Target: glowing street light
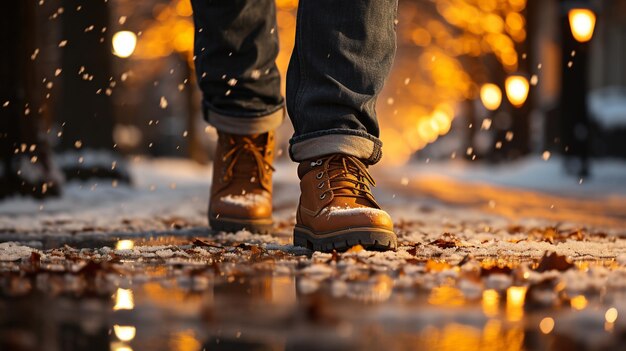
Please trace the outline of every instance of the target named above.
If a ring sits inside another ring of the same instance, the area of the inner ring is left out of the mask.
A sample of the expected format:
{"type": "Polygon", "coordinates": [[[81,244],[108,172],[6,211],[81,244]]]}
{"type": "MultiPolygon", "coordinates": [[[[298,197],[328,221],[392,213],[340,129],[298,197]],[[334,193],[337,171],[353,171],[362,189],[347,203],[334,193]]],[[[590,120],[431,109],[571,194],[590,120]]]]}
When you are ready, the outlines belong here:
{"type": "Polygon", "coordinates": [[[594,30],[596,20],[596,16],[594,12],[589,9],[579,8],[575,8],[568,11],[568,15],[570,27],[573,37],[579,42],[583,43],[588,41],[592,38],[594,30]]]}
{"type": "Polygon", "coordinates": [[[502,98],[502,93],[499,87],[495,84],[489,83],[485,83],[480,89],[480,98],[482,102],[486,109],[493,111],[499,108],[502,98]]]}
{"type": "Polygon", "coordinates": [[[528,96],[529,90],[529,83],[527,79],[523,76],[519,75],[513,75],[506,78],[505,85],[506,94],[508,99],[514,107],[521,107],[525,102],[528,96]]]}
{"type": "Polygon", "coordinates": [[[137,38],[136,34],[130,31],[120,31],[116,33],[112,36],[113,53],[117,56],[123,58],[129,57],[134,51],[136,47],[137,42],[137,38]]]}

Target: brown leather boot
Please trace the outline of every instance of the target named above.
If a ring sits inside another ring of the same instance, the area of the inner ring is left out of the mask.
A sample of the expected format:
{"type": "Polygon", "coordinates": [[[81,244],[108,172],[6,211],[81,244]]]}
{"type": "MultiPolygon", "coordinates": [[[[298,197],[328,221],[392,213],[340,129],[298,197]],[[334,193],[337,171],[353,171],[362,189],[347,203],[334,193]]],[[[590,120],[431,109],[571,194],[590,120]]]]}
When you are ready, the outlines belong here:
{"type": "Polygon", "coordinates": [[[304,162],[299,165],[298,172],[300,179],[301,194],[294,232],[294,245],[301,246],[320,251],[344,250],[358,244],[366,248],[382,250],[395,249],[397,245],[397,238],[393,230],[393,223],[389,215],[381,209],[371,193],[370,186],[376,185],[365,165],[357,158],[342,154],[336,154],[308,162],[304,162]]]}
{"type": "Polygon", "coordinates": [[[263,134],[253,135],[237,135],[218,132],[218,144],[214,161],[213,178],[209,206],[209,222],[212,230],[232,232],[245,229],[257,233],[268,233],[272,228],[272,174],[274,170],[272,166],[275,145],[274,131],[263,134]]]}

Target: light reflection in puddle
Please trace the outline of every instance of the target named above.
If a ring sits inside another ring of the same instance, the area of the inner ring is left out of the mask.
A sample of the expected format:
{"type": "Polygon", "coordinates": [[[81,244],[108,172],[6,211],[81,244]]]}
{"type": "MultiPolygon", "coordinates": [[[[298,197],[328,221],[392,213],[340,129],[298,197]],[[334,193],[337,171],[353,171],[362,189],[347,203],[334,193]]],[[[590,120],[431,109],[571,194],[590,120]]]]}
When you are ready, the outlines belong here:
{"type": "Polygon", "coordinates": [[[509,328],[504,326],[500,320],[492,319],[487,321],[483,328],[457,323],[451,323],[441,328],[427,327],[420,334],[421,339],[419,343],[420,347],[415,349],[447,351],[461,351],[465,350],[470,351],[476,350],[487,351],[498,351],[502,350],[511,351],[517,351],[524,350],[524,330],[521,328],[509,328]]]}
{"type": "Polygon", "coordinates": [[[197,338],[193,330],[183,330],[176,332],[172,335],[171,340],[169,344],[171,350],[182,351],[196,351],[201,349],[201,342],[197,338]]]}
{"type": "Polygon", "coordinates": [[[524,315],[524,306],[527,287],[523,286],[512,286],[507,289],[506,310],[506,316],[508,321],[514,322],[521,321],[524,315]]]}
{"type": "Polygon", "coordinates": [[[112,310],[132,310],[134,307],[134,298],[133,293],[131,289],[126,289],[118,288],[115,295],[115,304],[112,310]]]}
{"type": "Polygon", "coordinates": [[[136,328],[133,326],[128,326],[114,325],[113,328],[115,336],[121,341],[126,342],[128,342],[134,339],[136,334],[136,328]]]}
{"type": "Polygon", "coordinates": [[[117,342],[112,342],[111,345],[110,350],[113,351],[133,351],[133,349],[129,346],[123,343],[117,342]]]}
{"type": "Polygon", "coordinates": [[[486,316],[491,317],[497,316],[499,312],[499,308],[500,298],[499,294],[496,290],[492,289],[488,289],[483,291],[481,303],[482,303],[483,312],[486,316]]]}
{"type": "Polygon", "coordinates": [[[465,298],[462,292],[457,288],[450,286],[442,286],[433,288],[428,299],[428,303],[436,306],[453,307],[457,307],[465,305],[465,298]]]}
{"type": "MultiPolygon", "coordinates": [[[[563,283],[555,283],[546,289],[562,292],[562,306],[557,316],[550,308],[533,306],[533,292],[539,273],[528,270],[528,263],[521,260],[492,259],[463,266],[443,260],[419,261],[398,276],[392,271],[375,271],[353,267],[347,274],[339,269],[347,262],[340,260],[317,268],[325,267],[324,273],[314,277],[301,269],[297,261],[268,260],[258,253],[247,262],[236,261],[237,257],[230,252],[217,258],[204,256],[197,263],[186,258],[175,261],[126,259],[115,264],[115,271],[101,270],[87,284],[106,285],[104,295],[97,302],[84,298],[69,298],[66,292],[50,287],[50,299],[56,302],[45,314],[54,317],[53,325],[77,324],[78,333],[89,333],[82,325],[96,316],[109,334],[100,335],[111,351],[153,350],[212,350],[227,346],[237,350],[259,344],[280,350],[323,340],[332,345],[348,345],[339,349],[378,350],[380,345],[370,342],[375,334],[396,345],[387,349],[495,350],[551,349],[546,344],[555,338],[561,338],[567,319],[578,321],[579,330],[588,313],[602,334],[613,336],[611,343],[616,346],[621,339],[618,308],[622,305],[602,305],[619,299],[610,291],[599,300],[583,290],[574,290],[571,296],[563,283]],[[298,287],[298,282],[319,277],[317,289],[304,294],[298,287]],[[90,306],[88,312],[74,313],[84,305],[90,306]],[[413,279],[412,285],[403,283],[400,278],[413,279]],[[485,284],[496,275],[498,284],[485,284]],[[53,308],[65,308],[66,317],[53,308]],[[387,311],[395,309],[407,313],[403,315],[387,311]]],[[[27,276],[11,275],[3,281],[6,286],[23,284],[33,291],[59,279],[78,280],[79,275],[42,272],[34,282],[27,276]]],[[[0,317],[0,333],[8,333],[7,316],[18,315],[27,307],[21,306],[0,317]]],[[[610,267],[605,261],[576,265],[579,270],[610,267]]],[[[0,296],[0,313],[12,300],[0,296]]],[[[188,246],[180,250],[191,254],[195,252],[188,246]]],[[[54,331],[55,338],[60,341],[62,333],[54,331]]],[[[137,251],[144,243],[133,242],[137,251]]],[[[32,315],[24,314],[25,319],[33,320],[32,315]]],[[[244,255],[252,250],[246,246],[244,255]]],[[[79,350],[68,346],[67,351],[79,350]]]]}

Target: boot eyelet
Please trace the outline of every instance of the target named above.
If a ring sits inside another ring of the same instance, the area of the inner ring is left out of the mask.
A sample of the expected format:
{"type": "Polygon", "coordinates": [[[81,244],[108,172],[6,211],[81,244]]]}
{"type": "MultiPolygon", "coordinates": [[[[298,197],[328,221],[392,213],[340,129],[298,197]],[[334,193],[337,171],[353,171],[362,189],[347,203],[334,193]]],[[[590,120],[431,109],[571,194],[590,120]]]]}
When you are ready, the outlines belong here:
{"type": "Polygon", "coordinates": [[[324,186],[324,182],[320,182],[318,185],[318,189],[320,189],[324,186]]]}
{"type": "Polygon", "coordinates": [[[326,197],[326,193],[323,193],[318,197],[322,200],[326,197]]]}
{"type": "Polygon", "coordinates": [[[320,158],[319,160],[313,161],[311,163],[311,167],[319,166],[322,165],[322,161],[320,158]]]}
{"type": "Polygon", "coordinates": [[[324,173],[323,172],[319,172],[316,177],[317,179],[321,179],[322,178],[324,173]]]}

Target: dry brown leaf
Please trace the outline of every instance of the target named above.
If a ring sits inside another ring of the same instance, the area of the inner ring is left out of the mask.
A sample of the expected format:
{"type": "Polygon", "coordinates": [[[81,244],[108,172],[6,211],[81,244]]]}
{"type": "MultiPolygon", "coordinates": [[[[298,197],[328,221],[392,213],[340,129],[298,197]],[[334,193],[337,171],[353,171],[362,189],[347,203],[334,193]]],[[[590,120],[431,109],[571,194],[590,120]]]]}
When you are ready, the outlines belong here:
{"type": "Polygon", "coordinates": [[[555,252],[550,253],[546,253],[542,258],[538,266],[534,271],[543,272],[551,270],[564,271],[574,267],[574,264],[568,260],[566,256],[559,255],[555,252]]]}

